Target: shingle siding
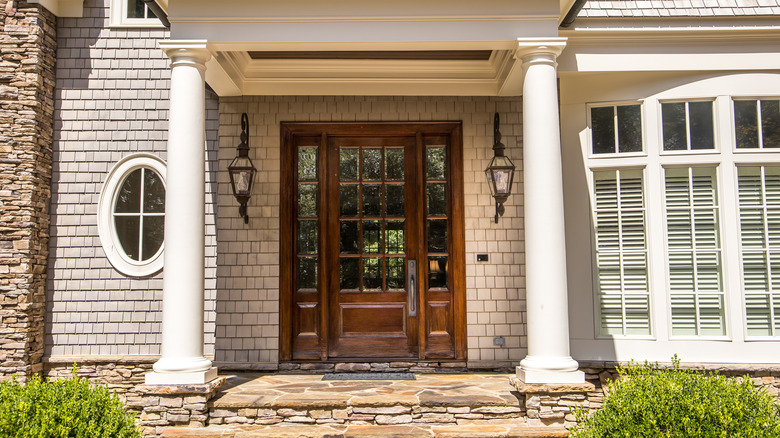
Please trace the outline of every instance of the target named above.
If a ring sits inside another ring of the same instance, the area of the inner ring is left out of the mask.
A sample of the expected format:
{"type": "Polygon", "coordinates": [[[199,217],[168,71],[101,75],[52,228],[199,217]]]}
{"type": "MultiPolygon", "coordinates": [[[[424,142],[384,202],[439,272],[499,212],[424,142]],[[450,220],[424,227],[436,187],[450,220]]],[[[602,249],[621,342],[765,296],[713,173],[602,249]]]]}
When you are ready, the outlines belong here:
{"type": "MultiPolygon", "coordinates": [[[[83,18],[59,18],[55,120],[54,164],[49,278],[46,353],[51,356],[110,356],[159,354],[162,283],[162,273],[142,280],[128,277],[115,270],[106,258],[98,235],[96,214],[99,196],[108,173],[117,161],[132,153],[147,152],[166,159],[169,79],[169,60],[157,46],[157,41],[168,37],[166,29],[108,29],[108,0],[85,0],[83,18]]],[[[207,291],[206,312],[207,354],[213,354],[213,338],[216,236],[213,219],[207,219],[207,291]]],[[[207,213],[213,213],[218,98],[210,92],[207,98],[207,213]]]]}
{"type": "Polygon", "coordinates": [[[780,15],[780,0],[629,0],[623,1],[601,0],[588,0],[578,16],[580,18],[621,18],[628,17],[632,18],[651,17],[713,17],[746,16],[763,16],[780,15]]]}

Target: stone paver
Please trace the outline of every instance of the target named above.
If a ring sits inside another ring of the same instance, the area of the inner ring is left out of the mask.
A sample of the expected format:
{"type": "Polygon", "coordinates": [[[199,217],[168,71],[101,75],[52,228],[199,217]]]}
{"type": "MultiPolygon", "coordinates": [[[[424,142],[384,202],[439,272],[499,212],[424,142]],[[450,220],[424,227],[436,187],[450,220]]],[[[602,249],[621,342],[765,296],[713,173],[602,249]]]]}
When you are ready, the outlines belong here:
{"type": "Polygon", "coordinates": [[[322,381],[322,375],[276,375],[245,374],[229,377],[227,386],[213,402],[215,408],[244,407],[290,407],[343,408],[349,406],[492,406],[519,405],[519,400],[506,374],[418,374],[415,381],[394,381],[388,380],[366,381],[322,381]]]}

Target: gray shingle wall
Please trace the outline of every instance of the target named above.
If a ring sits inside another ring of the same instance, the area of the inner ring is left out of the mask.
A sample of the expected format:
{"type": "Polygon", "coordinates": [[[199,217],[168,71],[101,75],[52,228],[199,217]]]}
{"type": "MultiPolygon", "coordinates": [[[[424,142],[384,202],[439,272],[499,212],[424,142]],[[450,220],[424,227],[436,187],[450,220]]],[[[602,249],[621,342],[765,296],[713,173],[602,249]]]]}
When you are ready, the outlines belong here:
{"type": "MultiPolygon", "coordinates": [[[[108,29],[108,0],[85,0],[84,18],[59,18],[56,82],[54,161],[51,211],[52,215],[46,331],[46,354],[52,356],[159,355],[162,274],[141,280],[127,277],[114,269],[105,256],[98,234],[96,211],[102,186],[109,172],[116,162],[131,153],[150,152],[166,160],[169,76],[169,60],[157,46],[157,40],[168,38],[166,29],[108,29]]],[[[216,247],[214,212],[216,149],[218,122],[218,99],[211,93],[207,98],[207,191],[206,354],[213,354],[216,247]]]]}
{"type": "Polygon", "coordinates": [[[626,0],[622,1],[602,0],[589,0],[577,17],[584,18],[637,17],[718,17],[741,16],[763,16],[780,15],[780,0],[626,0]]]}

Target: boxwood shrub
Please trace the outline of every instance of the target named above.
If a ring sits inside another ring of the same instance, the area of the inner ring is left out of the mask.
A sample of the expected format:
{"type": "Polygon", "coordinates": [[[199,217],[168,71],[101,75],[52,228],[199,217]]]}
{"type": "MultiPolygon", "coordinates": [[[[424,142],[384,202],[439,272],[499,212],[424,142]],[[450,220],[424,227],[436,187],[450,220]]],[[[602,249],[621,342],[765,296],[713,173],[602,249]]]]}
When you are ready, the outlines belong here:
{"type": "Polygon", "coordinates": [[[618,368],[620,378],[608,384],[602,408],[589,414],[580,408],[576,413],[579,426],[571,433],[574,438],[609,437],[688,437],[705,438],[714,437],[775,438],[780,437],[780,410],[777,399],[762,389],[756,388],[748,377],[735,379],[709,372],[681,369],[675,355],[672,368],[661,368],[656,364],[640,364],[632,363],[618,368]]]}
{"type": "Polygon", "coordinates": [[[35,375],[24,384],[19,384],[16,380],[0,382],[0,438],[140,438],[140,430],[135,426],[133,415],[125,412],[121,401],[104,387],[91,385],[87,380],[78,378],[74,373],[72,378],[60,380],[46,381],[35,375]]]}

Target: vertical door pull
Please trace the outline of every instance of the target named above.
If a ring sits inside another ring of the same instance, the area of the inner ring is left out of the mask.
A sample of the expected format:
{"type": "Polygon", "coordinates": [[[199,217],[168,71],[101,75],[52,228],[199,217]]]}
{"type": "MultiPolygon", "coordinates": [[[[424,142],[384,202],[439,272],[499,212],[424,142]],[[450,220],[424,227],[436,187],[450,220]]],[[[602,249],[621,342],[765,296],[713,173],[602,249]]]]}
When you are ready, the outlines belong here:
{"type": "Polygon", "coordinates": [[[408,316],[412,317],[417,316],[417,265],[416,260],[408,260],[408,281],[409,287],[408,300],[409,300],[408,304],[409,312],[408,316]]]}

